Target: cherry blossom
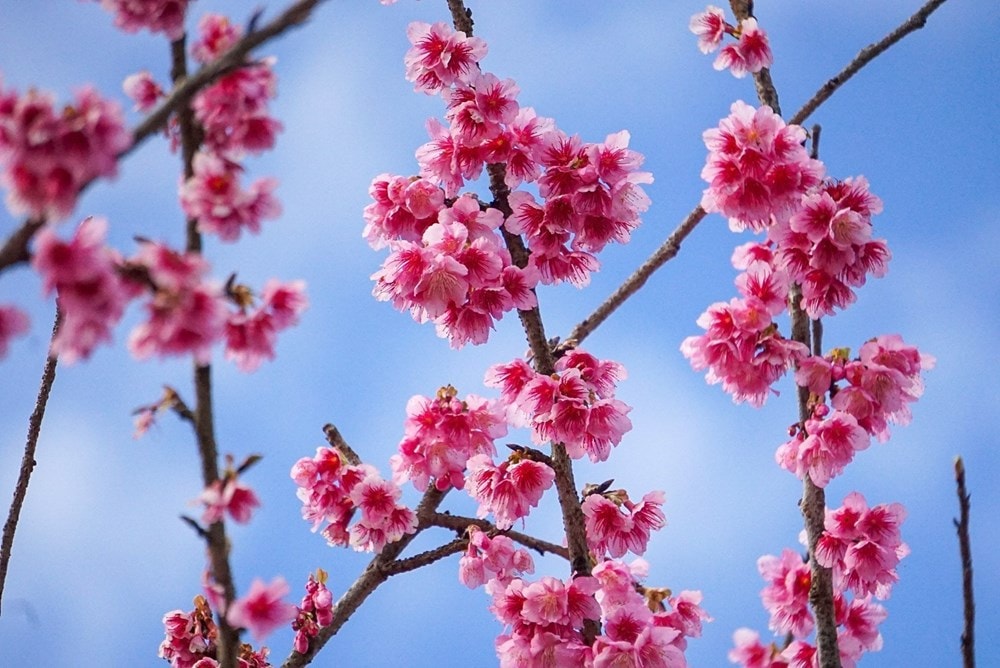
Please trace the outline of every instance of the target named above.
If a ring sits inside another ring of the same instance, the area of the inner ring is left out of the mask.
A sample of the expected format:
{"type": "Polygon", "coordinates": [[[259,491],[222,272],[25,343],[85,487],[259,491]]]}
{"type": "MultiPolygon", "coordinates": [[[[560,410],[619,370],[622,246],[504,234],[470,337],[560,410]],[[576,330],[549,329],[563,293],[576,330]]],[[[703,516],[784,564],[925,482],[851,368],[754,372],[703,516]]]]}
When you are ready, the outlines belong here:
{"type": "Polygon", "coordinates": [[[63,317],[62,323],[52,343],[52,352],[68,363],[88,358],[99,343],[111,341],[113,327],[119,322],[128,303],[138,292],[138,287],[122,277],[119,270],[122,261],[117,252],[104,245],[108,226],[106,219],[88,218],[81,222],[69,242],[61,241],[51,227],[44,228],[37,236],[32,264],[42,277],[44,290],[48,293],[56,292],[63,317]]]}
{"type": "Polygon", "coordinates": [[[281,212],[280,204],[273,194],[278,182],[272,178],[258,179],[245,190],[241,188],[239,181],[242,170],[237,163],[212,153],[199,152],[194,157],[192,166],[193,175],[181,184],[179,191],[181,204],[187,216],[197,221],[199,231],[203,233],[216,234],[221,240],[230,242],[238,240],[244,229],[255,234],[260,232],[260,225],[263,220],[276,218],[281,212]]]}
{"type": "Polygon", "coordinates": [[[30,323],[26,314],[19,309],[13,306],[0,305],[0,360],[6,355],[12,339],[22,335],[29,331],[30,327],[30,323]]]}
{"type": "Polygon", "coordinates": [[[530,454],[524,454],[524,450],[516,451],[506,460],[497,465],[488,454],[475,455],[468,460],[465,488],[472,497],[480,503],[477,514],[481,518],[492,512],[497,529],[506,530],[513,526],[514,522],[527,516],[531,508],[537,506],[543,493],[552,486],[555,474],[551,467],[544,463],[532,460],[530,454]]]}
{"type": "MultiPolygon", "coordinates": [[[[766,32],[759,27],[755,18],[751,17],[741,21],[737,43],[724,46],[712,66],[717,70],[728,69],[735,77],[742,78],[748,73],[755,73],[773,64],[773,58],[766,32]]],[[[701,49],[701,39],[698,45],[701,49]]]]}
{"type": "Polygon", "coordinates": [[[486,374],[485,384],[501,389],[501,400],[506,404],[512,424],[531,428],[534,442],[540,444],[551,441],[564,443],[571,458],[580,458],[586,455],[594,462],[608,459],[612,447],[619,444],[624,434],[632,428],[627,415],[632,408],[614,397],[615,384],[626,376],[624,368],[616,362],[599,360],[588,353],[578,349],[566,354],[557,361],[554,374],[550,376],[535,373],[521,360],[492,366],[486,374]]]}
{"type": "Polygon", "coordinates": [[[257,60],[257,65],[240,68],[199,91],[192,103],[193,114],[204,130],[204,145],[210,152],[236,160],[246,153],[259,153],[273,147],[277,132],[281,130],[281,123],[270,116],[267,106],[268,102],[276,96],[276,77],[272,69],[274,61],[271,57],[257,60]]]}
{"type": "Polygon", "coordinates": [[[732,31],[732,27],[726,22],[723,9],[709,4],[705,11],[692,16],[689,25],[690,30],[698,37],[698,46],[701,51],[706,54],[716,50],[720,46],[725,34],[732,31]]]}
{"type": "Polygon", "coordinates": [[[143,70],[126,77],[122,85],[124,93],[135,102],[135,111],[149,112],[165,94],[163,90],[153,78],[149,70],[143,70]]]}
{"type": "Polygon", "coordinates": [[[470,527],[468,534],[468,548],[460,560],[459,569],[459,581],[468,588],[473,589],[495,580],[496,586],[505,585],[517,577],[534,572],[534,563],[529,553],[524,549],[515,547],[513,540],[502,534],[491,536],[476,527],[470,527]]]}
{"type": "Polygon", "coordinates": [[[293,281],[285,284],[271,278],[266,284],[258,306],[252,310],[244,305],[237,311],[230,314],[225,325],[225,355],[227,359],[234,360],[241,371],[254,371],[264,359],[274,359],[277,333],[298,323],[299,315],[308,307],[304,281],[293,281]]]}
{"type": "Polygon", "coordinates": [[[127,32],[137,32],[144,28],[154,32],[163,32],[171,41],[180,38],[184,32],[184,20],[189,0],[100,0],[102,7],[115,14],[115,26],[127,32]]]}
{"type": "Polygon", "coordinates": [[[282,600],[289,592],[289,588],[284,579],[278,576],[269,585],[258,579],[254,580],[247,594],[232,602],[226,614],[226,619],[232,626],[246,628],[252,635],[259,642],[273,631],[296,618],[297,612],[295,606],[282,600]]]}
{"type": "Polygon", "coordinates": [[[315,574],[311,573],[305,586],[306,592],[298,608],[296,617],[291,624],[295,634],[293,645],[295,651],[303,654],[307,652],[312,638],[317,636],[321,628],[330,624],[333,619],[334,603],[332,594],[326,586],[327,573],[319,568],[315,574]]]}
{"type": "Polygon", "coordinates": [[[484,41],[476,37],[468,37],[442,22],[432,24],[413,22],[408,26],[407,35],[412,47],[405,56],[406,79],[414,83],[416,91],[434,94],[444,87],[459,82],[468,83],[478,72],[476,65],[486,55],[487,47],[484,41]]]}
{"type": "Polygon", "coordinates": [[[192,668],[203,658],[214,658],[218,633],[209,604],[203,596],[197,596],[194,600],[194,609],[187,613],[181,610],[176,610],[166,613],[163,618],[165,630],[165,638],[159,647],[158,656],[170,662],[171,668],[192,668]]]}
{"type": "Polygon", "coordinates": [[[121,110],[117,103],[105,100],[91,87],[83,87],[76,92],[74,102],[57,112],[51,95],[34,90],[19,96],[16,91],[0,89],[0,162],[3,166],[0,183],[8,189],[7,204],[12,213],[59,219],[65,217],[72,211],[81,188],[95,178],[116,176],[118,154],[130,146],[132,138],[125,128],[121,110]]]}
{"type": "Polygon", "coordinates": [[[833,569],[835,579],[843,589],[850,589],[858,598],[873,594],[880,599],[887,599],[898,576],[895,569],[901,559],[909,553],[909,548],[900,538],[900,526],[907,513],[901,504],[883,504],[869,508],[861,493],[853,492],[845,498],[842,506],[834,511],[827,510],[824,531],[820,537],[816,552],[817,560],[825,567],[833,569]]]}
{"type": "Polygon", "coordinates": [[[205,64],[219,57],[233,46],[242,36],[243,32],[241,28],[230,21],[225,15],[209,13],[202,16],[198,23],[198,37],[191,45],[190,50],[193,57],[200,63],[205,64]]]}
{"type": "Polygon", "coordinates": [[[661,529],[667,523],[661,508],[664,501],[664,492],[652,492],[647,494],[637,503],[631,501],[624,489],[611,492],[589,494],[584,500],[583,505],[588,543],[592,552],[600,556],[607,554],[614,558],[622,557],[628,550],[639,556],[644,553],[652,531],[661,529]]]}
{"type": "Polygon", "coordinates": [[[206,507],[202,516],[202,521],[206,526],[222,520],[225,513],[229,514],[235,522],[242,524],[248,523],[254,509],[260,506],[260,501],[253,490],[238,479],[234,471],[215,481],[204,490],[198,499],[206,507]]]}
{"type": "Polygon", "coordinates": [[[807,190],[819,184],[823,175],[823,164],[809,157],[802,145],[806,132],[798,126],[787,126],[781,118],[766,106],[755,109],[740,100],[732,104],[730,116],[721,121],[719,127],[704,131],[704,140],[709,152],[701,177],[710,184],[702,198],[702,207],[709,212],[718,212],[729,218],[730,227],[735,231],[746,229],[761,231],[770,224],[772,217],[786,217],[794,211],[807,190]]]}

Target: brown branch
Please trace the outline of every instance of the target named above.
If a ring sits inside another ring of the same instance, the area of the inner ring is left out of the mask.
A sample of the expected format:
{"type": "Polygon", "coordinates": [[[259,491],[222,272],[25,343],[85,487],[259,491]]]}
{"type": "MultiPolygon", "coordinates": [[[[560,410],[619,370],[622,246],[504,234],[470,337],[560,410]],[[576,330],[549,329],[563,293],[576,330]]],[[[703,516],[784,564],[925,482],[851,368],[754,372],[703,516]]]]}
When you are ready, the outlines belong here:
{"type": "Polygon", "coordinates": [[[960,518],[953,521],[958,535],[962,567],[964,628],[961,637],[961,648],[964,668],[975,668],[974,636],[975,616],[975,609],[973,585],[973,574],[969,524],[970,510],[970,498],[965,485],[965,470],[964,463],[961,457],[956,457],[954,465],[956,484],[960,510],[960,518]]]}
{"type": "MultiPolygon", "coordinates": [[[[326,0],[299,0],[288,7],[272,21],[247,34],[217,59],[205,65],[195,73],[175,80],[173,88],[165,100],[132,130],[132,144],[118,155],[116,159],[121,160],[137,149],[142,143],[165,127],[171,115],[187,108],[189,103],[197,93],[220,77],[246,64],[247,57],[251,51],[291,29],[305,23],[316,6],[326,0]]],[[[45,219],[29,218],[0,246],[0,274],[9,267],[30,261],[29,245],[32,238],[45,224],[45,219]]],[[[92,183],[93,179],[81,185],[80,194],[92,183]]]]}
{"type": "MultiPolygon", "coordinates": [[[[47,404],[55,378],[57,363],[57,357],[50,352],[46,358],[34,409],[30,417],[25,447],[13,496],[0,543],[0,601],[1,601],[13,545],[14,537],[32,473],[36,463],[34,458],[41,427],[47,404]]],[[[61,322],[61,313],[57,307],[51,338],[54,341],[61,322]]]]}
{"type": "Polygon", "coordinates": [[[854,59],[842,70],[823,85],[789,120],[789,124],[801,125],[823,103],[838,89],[870,62],[908,34],[924,27],[927,18],[947,0],[928,0],[917,12],[882,39],[862,49],[854,59]]]}
{"type": "Polygon", "coordinates": [[[326,424],[323,428],[328,444],[339,452],[349,465],[358,466],[362,463],[362,460],[343,438],[338,429],[333,424],[326,424]]]}
{"type": "Polygon", "coordinates": [[[382,570],[388,577],[412,571],[431,564],[447,557],[464,551],[469,543],[467,538],[457,538],[435,549],[426,551],[412,557],[404,559],[398,559],[382,566],[382,570]]]}
{"type": "MultiPolygon", "coordinates": [[[[236,668],[240,633],[227,622],[226,615],[230,605],[236,599],[236,590],[229,557],[229,544],[224,523],[221,518],[207,527],[203,535],[206,539],[211,578],[222,591],[223,606],[216,612],[218,631],[218,660],[221,668],[236,668]]],[[[214,431],[214,420],[211,367],[193,361],[193,378],[195,389],[195,404],[192,413],[194,418],[193,423],[201,467],[203,486],[208,488],[219,480],[218,448],[214,431]]],[[[191,111],[186,102],[176,110],[179,124],[183,172],[186,179],[193,174],[193,158],[200,145],[202,136],[191,111]]],[[[187,77],[186,36],[182,36],[171,43],[171,77],[176,89],[187,77]]],[[[201,254],[202,242],[196,219],[186,219],[185,224],[187,253],[201,254]]]]}
{"type": "Polygon", "coordinates": [[[386,545],[380,553],[373,558],[361,574],[336,603],[332,622],[321,629],[316,637],[311,640],[307,653],[300,653],[293,650],[283,663],[281,668],[298,668],[309,664],[315,656],[340,629],[367,598],[393,574],[387,570],[391,565],[422,530],[429,526],[428,520],[435,512],[446,494],[431,486],[424,494],[417,508],[418,526],[415,533],[403,536],[400,540],[386,545]]]}
{"type": "Polygon", "coordinates": [[[677,255],[684,240],[706,216],[706,211],[697,205],[686,217],[655,252],[598,307],[575,327],[563,342],[563,347],[577,345],[585,339],[629,298],[641,289],[652,274],[677,255]]]}
{"type": "Polygon", "coordinates": [[[454,515],[447,513],[435,513],[428,518],[429,525],[450,529],[462,533],[472,524],[484,531],[506,536],[516,542],[543,555],[549,553],[557,555],[565,559],[569,560],[569,552],[566,547],[536,538],[530,535],[511,530],[503,531],[487,520],[454,515]]]}

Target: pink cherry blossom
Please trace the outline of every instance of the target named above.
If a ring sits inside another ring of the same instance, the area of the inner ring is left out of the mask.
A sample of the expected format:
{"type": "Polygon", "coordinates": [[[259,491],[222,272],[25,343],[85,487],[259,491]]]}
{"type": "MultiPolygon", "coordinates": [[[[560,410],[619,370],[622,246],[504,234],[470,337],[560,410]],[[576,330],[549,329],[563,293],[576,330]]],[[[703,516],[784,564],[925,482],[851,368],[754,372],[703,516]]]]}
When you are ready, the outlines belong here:
{"type": "Polygon", "coordinates": [[[534,572],[534,563],[529,553],[521,548],[517,548],[512,540],[504,535],[496,535],[491,537],[479,529],[470,527],[467,550],[460,560],[459,569],[459,581],[468,588],[473,589],[495,580],[498,586],[505,585],[517,577],[534,572]]]}
{"type": "Polygon", "coordinates": [[[312,638],[316,637],[321,629],[333,622],[334,606],[333,596],[326,585],[327,574],[320,568],[315,575],[311,573],[305,586],[306,592],[298,608],[296,617],[292,624],[292,628],[296,631],[292,647],[301,654],[307,653],[312,638]]]}
{"type": "MultiPolygon", "coordinates": [[[[751,17],[741,21],[738,42],[734,44],[729,44],[722,48],[713,65],[716,70],[728,69],[736,78],[742,78],[748,73],[755,73],[773,64],[773,58],[766,32],[759,27],[755,18],[751,17]]],[[[703,47],[702,52],[708,52],[703,47]]]]}
{"type": "Polygon", "coordinates": [[[119,270],[122,261],[117,252],[105,246],[108,223],[96,217],[83,220],[68,243],[60,240],[51,227],[44,228],[37,236],[32,264],[42,277],[45,291],[57,293],[63,317],[62,324],[52,344],[52,352],[68,363],[88,358],[99,343],[111,340],[113,327],[120,321],[126,305],[137,293],[138,287],[121,277],[119,270]]]}
{"type": "Polygon", "coordinates": [[[30,330],[30,323],[26,314],[18,308],[12,306],[0,305],[0,360],[7,354],[11,341],[15,338],[24,334],[30,330]]]}
{"type": "Polygon", "coordinates": [[[502,530],[511,528],[516,520],[526,517],[532,508],[537,506],[544,492],[552,486],[555,474],[549,465],[526,458],[516,451],[511,457],[496,466],[489,454],[480,454],[468,459],[465,488],[474,499],[480,503],[477,514],[480,518],[492,513],[497,527],[502,530]]]}
{"type": "Polygon", "coordinates": [[[232,23],[225,15],[208,13],[202,16],[198,24],[198,37],[190,47],[191,53],[197,62],[204,64],[214,60],[231,48],[242,36],[242,28],[232,23]]]}
{"type": "Polygon", "coordinates": [[[179,38],[184,34],[184,20],[189,0],[100,0],[102,7],[115,14],[115,25],[126,32],[137,32],[144,28],[154,32],[162,32],[173,41],[179,38]]]}
{"type": "Polygon", "coordinates": [[[214,659],[218,632],[208,603],[204,597],[198,595],[194,602],[194,609],[187,613],[181,610],[176,610],[166,613],[163,618],[165,637],[158,650],[158,657],[170,662],[171,668],[193,668],[202,659],[207,658],[214,659]]]}
{"type": "Polygon", "coordinates": [[[699,336],[688,337],[681,343],[681,350],[695,371],[707,369],[706,380],[709,384],[721,383],[724,390],[733,396],[735,402],[747,401],[755,407],[761,407],[772,391],[772,385],[799,360],[808,355],[808,349],[803,344],[786,339],[778,332],[772,321],[773,299],[785,290],[780,279],[754,268],[743,288],[750,295],[742,299],[733,299],[728,303],[715,303],[696,322],[707,331],[699,336]],[[758,298],[754,293],[761,294],[768,302],[758,298]]]}
{"type": "Polygon", "coordinates": [[[21,96],[14,91],[0,89],[0,163],[3,167],[0,183],[8,188],[7,205],[13,213],[58,219],[67,216],[75,206],[77,195],[83,186],[99,176],[112,177],[117,173],[117,156],[131,144],[132,139],[125,127],[120,107],[115,103],[101,98],[93,88],[85,87],[77,91],[73,103],[56,112],[52,96],[33,90],[21,96]]]}
{"type": "Polygon", "coordinates": [[[232,626],[246,628],[259,643],[273,631],[295,619],[297,614],[295,606],[282,600],[291,591],[283,578],[279,576],[266,585],[259,579],[254,580],[248,593],[233,602],[226,614],[226,619],[232,626]]]}
{"type": "Polygon", "coordinates": [[[639,556],[644,553],[652,531],[661,529],[667,523],[661,508],[664,501],[664,492],[647,493],[639,503],[633,503],[623,489],[614,492],[589,494],[585,499],[583,505],[588,543],[592,552],[600,556],[607,554],[614,558],[622,557],[627,550],[639,556]]]}
{"type": "Polygon", "coordinates": [[[203,524],[208,525],[222,520],[225,513],[229,514],[235,522],[242,524],[248,523],[255,508],[261,505],[258,498],[253,490],[238,479],[237,475],[233,473],[215,481],[204,490],[198,499],[206,507],[202,516],[203,524]]]}
{"type": "Polygon", "coordinates": [[[850,413],[834,409],[825,420],[810,418],[805,423],[805,433],[799,432],[777,449],[775,456],[778,464],[801,479],[808,475],[814,484],[820,487],[826,487],[830,480],[840,474],[853,459],[855,453],[865,449],[870,445],[870,437],[850,413]]]}
{"type": "Polygon", "coordinates": [[[411,398],[407,405],[407,418],[404,424],[404,437],[399,446],[399,453],[392,457],[393,478],[399,485],[409,479],[421,491],[426,489],[431,482],[441,491],[451,487],[462,488],[465,484],[464,471],[470,459],[478,454],[491,455],[495,453],[494,440],[506,434],[506,425],[502,408],[495,402],[471,394],[463,400],[457,399],[457,392],[451,385],[440,389],[435,399],[418,395],[411,398]]]}
{"type": "Polygon", "coordinates": [[[486,55],[487,47],[484,41],[476,37],[468,37],[463,33],[454,30],[443,22],[432,24],[413,22],[408,26],[407,35],[412,47],[405,56],[406,79],[414,83],[417,91],[434,94],[442,88],[458,82],[469,83],[478,72],[477,64],[486,55]]]}
{"type": "Polygon", "coordinates": [[[153,78],[149,70],[143,70],[126,77],[122,85],[124,93],[135,102],[135,110],[143,112],[150,111],[165,94],[163,90],[153,78]]]}
{"type": "Polygon", "coordinates": [[[133,330],[129,340],[129,349],[139,360],[155,355],[162,356],[192,353],[199,364],[209,363],[213,343],[222,337],[227,316],[227,307],[220,287],[203,281],[202,276],[208,266],[198,254],[181,254],[161,244],[147,241],[142,243],[139,252],[129,263],[144,270],[155,289],[152,297],[146,304],[148,319],[133,330]]]}
{"type": "Polygon", "coordinates": [[[779,217],[788,216],[798,205],[801,197],[809,188],[818,185],[823,175],[823,164],[809,157],[802,145],[806,132],[798,126],[786,126],[783,120],[768,107],[753,108],[740,100],[732,104],[731,115],[721,121],[719,127],[705,131],[704,138],[709,154],[701,175],[709,184],[702,197],[702,206],[709,212],[718,212],[729,218],[731,228],[736,231],[748,228],[758,232],[768,226],[773,216],[779,217]]]}
{"type": "Polygon", "coordinates": [[[689,25],[690,30],[698,37],[698,46],[702,53],[710,53],[719,47],[726,33],[733,30],[726,21],[723,10],[718,7],[709,5],[706,10],[692,16],[689,25]]]}
{"type": "Polygon", "coordinates": [[[241,371],[254,371],[264,359],[274,359],[277,333],[298,323],[299,315],[308,307],[303,280],[283,284],[273,279],[266,284],[258,306],[254,309],[243,308],[229,315],[225,327],[225,355],[227,359],[234,360],[241,371]]]}
{"type": "Polygon", "coordinates": [[[746,628],[742,628],[733,633],[734,648],[728,654],[729,662],[738,664],[744,668],[787,668],[788,662],[778,656],[778,650],[773,643],[767,646],[761,643],[759,633],[746,628]]]}
{"type": "Polygon", "coordinates": [[[809,593],[811,578],[809,567],[798,554],[788,549],[784,549],[780,558],[770,555],[762,557],[758,560],[758,570],[768,585],[761,591],[761,597],[765,607],[770,613],[769,627],[777,633],[790,633],[797,637],[806,637],[815,626],[809,606],[809,593]]]}
{"type": "Polygon", "coordinates": [[[197,220],[198,228],[202,233],[215,234],[223,241],[237,241],[244,229],[255,234],[260,232],[260,225],[263,220],[272,219],[280,215],[281,207],[273,192],[278,182],[273,178],[257,179],[247,190],[242,189],[239,182],[242,169],[238,164],[214,154],[199,152],[193,158],[193,175],[181,184],[179,191],[182,207],[189,218],[197,220]]]}
{"type": "Polygon", "coordinates": [[[274,146],[277,134],[282,128],[281,123],[270,116],[267,106],[269,101],[276,96],[276,77],[272,69],[275,60],[267,58],[256,61],[257,65],[241,68],[222,77],[213,84],[199,91],[192,103],[193,114],[204,130],[204,144],[210,152],[236,160],[246,153],[259,153],[274,146]]]}
{"type": "Polygon", "coordinates": [[[898,580],[896,568],[900,560],[909,553],[909,547],[901,540],[900,527],[907,514],[901,504],[884,504],[869,508],[863,496],[855,491],[845,498],[843,507],[832,511],[827,510],[825,528],[817,547],[817,559],[823,566],[833,569],[835,580],[841,588],[852,590],[858,598],[873,594],[880,599],[888,598],[893,584],[898,580]]]}
{"type": "Polygon", "coordinates": [[[618,363],[598,360],[581,350],[558,359],[553,376],[537,374],[519,360],[507,364],[495,365],[486,373],[486,385],[501,389],[501,400],[506,404],[511,424],[531,427],[533,441],[540,444],[550,441],[562,442],[571,457],[578,458],[586,455],[593,461],[603,461],[631,427],[627,414],[632,408],[614,397],[614,382],[625,377],[625,370],[618,363]]]}

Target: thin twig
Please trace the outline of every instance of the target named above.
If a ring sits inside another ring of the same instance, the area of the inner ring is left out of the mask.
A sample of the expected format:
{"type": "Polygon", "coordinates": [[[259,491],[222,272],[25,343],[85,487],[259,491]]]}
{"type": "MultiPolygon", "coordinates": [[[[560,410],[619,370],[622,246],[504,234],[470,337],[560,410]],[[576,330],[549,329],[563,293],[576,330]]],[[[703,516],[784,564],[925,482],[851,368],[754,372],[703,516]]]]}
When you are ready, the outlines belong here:
{"type": "MultiPolygon", "coordinates": [[[[565,344],[579,343],[590,334],[620,306],[643,286],[651,275],[678,254],[681,243],[701,221],[707,213],[698,205],[685,219],[659,248],[618,288],[592,313],[579,323],[564,340],[565,344]]],[[[819,89],[813,96],[790,120],[789,124],[801,124],[840,88],[848,80],[876,57],[907,34],[923,27],[928,16],[946,0],[931,0],[909,19],[898,27],[884,39],[863,49],[854,60],[819,89]]],[[[776,95],[769,105],[776,109],[779,107],[776,95]]],[[[751,12],[753,3],[747,3],[751,12]]]]}
{"type": "Polygon", "coordinates": [[[307,653],[300,653],[293,650],[283,663],[281,668],[299,668],[309,664],[315,656],[340,629],[372,593],[392,575],[387,569],[399,556],[406,547],[429,525],[428,521],[442,501],[446,493],[431,486],[424,494],[417,508],[418,526],[415,533],[403,536],[400,540],[385,546],[382,551],[371,560],[366,568],[336,603],[332,622],[321,629],[316,637],[311,640],[307,653]]]}
{"type": "Polygon", "coordinates": [[[870,62],[908,34],[924,27],[929,16],[947,0],[930,0],[917,11],[917,12],[882,39],[862,49],[854,59],[842,70],[822,86],[789,120],[789,124],[801,125],[823,103],[839,88],[870,62]]]}
{"type": "Polygon", "coordinates": [[[974,632],[975,620],[975,609],[973,585],[973,574],[969,524],[970,512],[970,498],[965,485],[965,470],[964,463],[961,457],[956,457],[954,465],[956,484],[960,510],[960,516],[958,520],[953,520],[959,540],[962,567],[964,628],[961,637],[961,648],[964,668],[975,668],[974,632]]]}
{"type": "Polygon", "coordinates": [[[435,526],[446,528],[462,533],[471,525],[477,526],[484,531],[506,536],[516,542],[543,555],[549,553],[557,555],[565,559],[569,560],[569,552],[566,547],[559,545],[519,532],[510,530],[504,531],[499,530],[496,526],[487,520],[454,515],[449,513],[440,513],[435,513],[429,517],[429,524],[435,526]]]}
{"type": "MultiPolygon", "coordinates": [[[[229,544],[224,523],[221,518],[208,526],[205,532],[212,581],[222,590],[222,606],[216,613],[219,635],[217,643],[220,668],[236,668],[239,642],[239,632],[228,623],[225,615],[237,595],[229,557],[229,544]]],[[[204,486],[208,488],[219,479],[218,450],[214,430],[214,420],[211,369],[210,365],[204,365],[195,360],[193,364],[193,379],[195,388],[194,427],[204,486]]],[[[176,110],[179,124],[183,173],[187,179],[193,174],[193,158],[201,143],[202,134],[189,107],[185,104],[176,110]]],[[[171,43],[171,76],[176,89],[187,77],[186,36],[182,36],[171,43]]],[[[196,219],[186,219],[185,224],[187,253],[201,254],[202,242],[196,219]]]]}
{"type": "MultiPolygon", "coordinates": [[[[172,114],[186,108],[193,97],[202,89],[211,84],[221,76],[247,64],[246,59],[251,51],[291,29],[305,23],[316,6],[326,0],[297,0],[273,20],[241,38],[231,49],[190,76],[178,80],[165,100],[132,130],[132,144],[118,155],[116,159],[121,160],[133,152],[146,140],[160,131],[167,123],[172,114]]],[[[31,260],[28,248],[31,240],[46,222],[44,218],[29,218],[0,246],[0,273],[10,267],[31,260]]],[[[82,184],[78,194],[82,194],[94,180],[82,184]]]]}
{"type": "Polygon", "coordinates": [[[677,255],[684,240],[706,216],[705,210],[700,206],[696,206],[652,255],[637,269],[593,312],[579,323],[563,341],[563,346],[578,345],[600,325],[628,299],[642,288],[652,274],[677,255]]]}
{"type": "Polygon", "coordinates": [[[405,559],[397,559],[381,567],[383,573],[390,577],[415,570],[428,565],[452,555],[459,553],[465,550],[468,544],[468,538],[456,538],[448,543],[433,549],[405,559]]]}
{"type": "MultiPolygon", "coordinates": [[[[13,545],[14,536],[33,470],[36,464],[35,455],[39,435],[47,404],[55,378],[57,363],[57,357],[51,353],[51,348],[44,365],[34,409],[30,417],[25,447],[12,501],[4,527],[0,547],[0,601],[1,601],[13,545]]],[[[53,342],[61,324],[61,313],[57,306],[51,338],[53,342]]]]}

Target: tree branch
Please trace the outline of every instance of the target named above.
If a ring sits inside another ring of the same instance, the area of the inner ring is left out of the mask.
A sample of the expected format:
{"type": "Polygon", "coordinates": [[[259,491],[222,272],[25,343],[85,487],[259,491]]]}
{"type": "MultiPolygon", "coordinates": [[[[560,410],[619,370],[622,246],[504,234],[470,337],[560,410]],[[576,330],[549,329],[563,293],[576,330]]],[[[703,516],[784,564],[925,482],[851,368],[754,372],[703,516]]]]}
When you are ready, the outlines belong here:
{"type": "Polygon", "coordinates": [[[383,566],[382,571],[389,577],[418,569],[450,556],[461,552],[466,549],[468,542],[467,538],[456,538],[450,542],[431,550],[426,551],[409,558],[395,560],[383,566]]]}
{"type": "Polygon", "coordinates": [[[956,484],[960,510],[960,518],[953,521],[958,535],[962,567],[964,628],[961,637],[961,648],[964,668],[975,668],[974,634],[975,618],[975,609],[973,585],[973,574],[969,524],[970,512],[970,498],[965,485],[965,470],[964,463],[961,457],[956,457],[954,465],[956,484]]]}
{"type": "Polygon", "coordinates": [[[484,531],[506,536],[518,543],[543,555],[547,553],[555,554],[569,560],[569,553],[567,548],[520,532],[508,530],[504,531],[500,530],[488,520],[461,516],[438,512],[430,516],[428,521],[430,525],[449,529],[462,533],[471,525],[477,526],[484,531]]]}
{"type": "Polygon", "coordinates": [[[372,559],[362,573],[335,604],[333,621],[321,629],[316,637],[311,640],[307,653],[300,653],[293,650],[282,665],[282,668],[298,668],[309,664],[316,655],[373,592],[392,575],[391,565],[425,527],[430,526],[429,521],[442,501],[446,493],[431,486],[424,494],[417,508],[418,526],[415,533],[403,536],[400,540],[386,545],[381,552],[372,559]]]}
{"type": "Polygon", "coordinates": [[[842,70],[823,85],[788,121],[791,124],[801,125],[823,103],[838,89],[870,62],[908,34],[924,27],[927,18],[947,0],[930,0],[917,11],[917,12],[882,39],[862,49],[854,59],[842,70]]]}
{"type": "MultiPolygon", "coordinates": [[[[7,519],[4,525],[0,550],[0,601],[1,601],[13,545],[14,535],[18,524],[20,512],[25,499],[31,475],[36,464],[34,457],[47,404],[55,378],[55,374],[58,360],[51,352],[51,343],[50,350],[44,365],[34,410],[29,419],[27,438],[17,481],[7,519]]],[[[57,307],[51,338],[53,342],[61,324],[61,313],[57,307]]]]}

